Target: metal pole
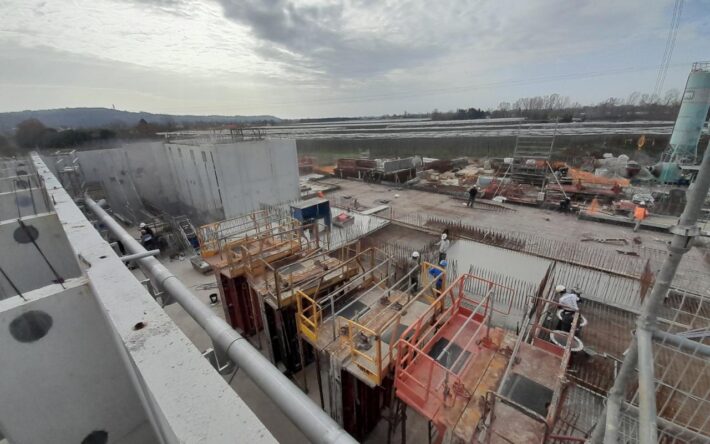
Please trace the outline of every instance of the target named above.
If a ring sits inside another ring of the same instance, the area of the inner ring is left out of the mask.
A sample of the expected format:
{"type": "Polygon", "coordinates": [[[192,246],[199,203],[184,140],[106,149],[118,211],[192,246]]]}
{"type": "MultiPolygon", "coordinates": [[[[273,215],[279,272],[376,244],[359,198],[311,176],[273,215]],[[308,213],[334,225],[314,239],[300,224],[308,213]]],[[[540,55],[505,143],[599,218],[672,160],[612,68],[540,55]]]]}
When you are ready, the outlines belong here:
{"type": "MultiPolygon", "coordinates": [[[[156,259],[152,256],[142,258],[137,260],[142,270],[156,280],[208,334],[216,346],[225,352],[233,362],[241,368],[306,436],[310,440],[315,443],[355,444],[357,442],[292,382],[287,378],[244,338],[196,297],[191,292],[185,285],[156,259]]],[[[125,246],[133,254],[145,252],[144,248],[95,202],[86,195],[85,202],[87,206],[125,246]]]]}
{"type": "Polygon", "coordinates": [[[678,348],[682,351],[685,351],[692,354],[696,354],[710,359],[710,345],[688,339],[684,337],[658,330],[653,332],[653,337],[667,345],[672,345],[678,348]]]}
{"type": "Polygon", "coordinates": [[[161,253],[159,249],[153,249],[155,250],[151,250],[138,253],[124,256],[121,256],[120,258],[122,262],[127,262],[139,259],[150,256],[155,256],[161,253]]]}
{"type": "Polygon", "coordinates": [[[637,330],[636,335],[638,351],[638,359],[639,387],[638,391],[639,399],[639,441],[643,444],[653,444],[657,443],[656,396],[655,392],[653,348],[652,339],[652,330],[645,328],[637,330]]]}
{"type": "MultiPolygon", "coordinates": [[[[680,217],[678,224],[670,229],[673,237],[668,248],[669,252],[659,273],[651,293],[644,301],[637,321],[638,331],[645,330],[654,331],[656,315],[661,304],[667,294],[683,255],[691,248],[693,239],[700,234],[700,228],[696,223],[700,214],[705,199],[710,189],[710,143],[700,167],[696,181],[690,187],[687,194],[687,203],[680,217]]],[[[610,390],[605,409],[600,417],[590,440],[595,444],[601,443],[603,438],[605,444],[617,444],[621,404],[625,397],[625,391],[628,383],[632,380],[638,360],[638,334],[632,339],[623,362],[613,386],[610,390]]],[[[638,391],[651,390],[655,400],[655,390],[651,387],[640,386],[638,391]]],[[[648,355],[644,349],[644,359],[648,355]]],[[[653,411],[655,417],[655,404],[653,411]]]]}

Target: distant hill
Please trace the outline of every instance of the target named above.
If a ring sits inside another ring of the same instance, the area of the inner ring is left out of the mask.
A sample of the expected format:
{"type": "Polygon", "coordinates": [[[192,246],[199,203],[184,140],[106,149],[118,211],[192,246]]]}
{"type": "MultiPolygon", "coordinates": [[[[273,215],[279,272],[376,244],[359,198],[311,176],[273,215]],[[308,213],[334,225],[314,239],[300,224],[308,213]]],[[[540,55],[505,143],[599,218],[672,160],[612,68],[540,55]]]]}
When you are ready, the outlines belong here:
{"type": "Polygon", "coordinates": [[[231,116],[211,115],[207,116],[155,114],[146,112],[133,112],[102,108],[65,108],[59,109],[11,112],[0,113],[0,131],[9,131],[16,127],[18,123],[30,118],[35,118],[41,121],[46,126],[56,128],[90,128],[107,127],[119,124],[129,126],[135,126],[142,118],[150,123],[161,124],[173,123],[177,124],[194,123],[249,123],[269,121],[280,122],[279,118],[269,115],[245,116],[231,116]]]}

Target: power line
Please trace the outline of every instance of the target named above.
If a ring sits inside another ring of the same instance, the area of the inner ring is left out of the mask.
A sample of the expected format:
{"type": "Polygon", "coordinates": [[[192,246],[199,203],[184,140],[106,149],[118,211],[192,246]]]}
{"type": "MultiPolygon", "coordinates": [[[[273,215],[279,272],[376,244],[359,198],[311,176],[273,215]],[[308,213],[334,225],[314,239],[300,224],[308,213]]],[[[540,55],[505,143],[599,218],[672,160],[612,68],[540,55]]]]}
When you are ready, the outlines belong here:
{"type": "Polygon", "coordinates": [[[680,22],[683,6],[683,0],[675,0],[672,16],[665,47],[660,66],[657,76],[654,88],[654,95],[658,96],[661,94],[674,49],[680,22]]]}

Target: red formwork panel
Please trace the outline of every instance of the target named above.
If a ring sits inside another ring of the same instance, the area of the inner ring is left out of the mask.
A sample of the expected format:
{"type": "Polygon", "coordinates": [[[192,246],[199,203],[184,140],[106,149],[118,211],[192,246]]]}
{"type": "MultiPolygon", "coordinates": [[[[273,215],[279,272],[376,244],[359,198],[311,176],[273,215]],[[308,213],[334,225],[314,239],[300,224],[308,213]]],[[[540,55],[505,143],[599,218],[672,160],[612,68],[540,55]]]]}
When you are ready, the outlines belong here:
{"type": "Polygon", "coordinates": [[[248,284],[245,276],[240,276],[232,278],[219,273],[220,292],[222,297],[222,303],[226,320],[232,327],[241,331],[244,335],[250,336],[263,329],[261,312],[261,308],[258,302],[253,295],[248,284]]]}

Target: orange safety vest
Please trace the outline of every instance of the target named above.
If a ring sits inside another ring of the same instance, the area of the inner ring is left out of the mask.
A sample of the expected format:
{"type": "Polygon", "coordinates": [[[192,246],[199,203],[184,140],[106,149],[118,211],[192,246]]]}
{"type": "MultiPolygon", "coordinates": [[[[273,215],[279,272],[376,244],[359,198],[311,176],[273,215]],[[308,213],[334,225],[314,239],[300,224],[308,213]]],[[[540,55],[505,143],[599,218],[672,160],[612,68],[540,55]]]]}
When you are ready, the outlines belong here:
{"type": "Polygon", "coordinates": [[[648,215],[648,212],[646,208],[639,206],[638,205],[635,209],[634,214],[634,218],[637,220],[641,220],[645,219],[648,215]]]}

